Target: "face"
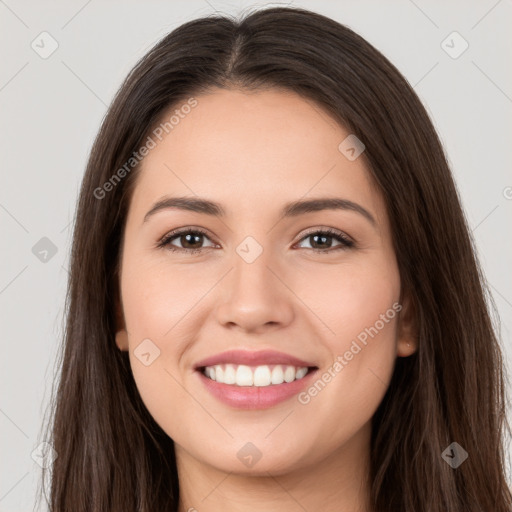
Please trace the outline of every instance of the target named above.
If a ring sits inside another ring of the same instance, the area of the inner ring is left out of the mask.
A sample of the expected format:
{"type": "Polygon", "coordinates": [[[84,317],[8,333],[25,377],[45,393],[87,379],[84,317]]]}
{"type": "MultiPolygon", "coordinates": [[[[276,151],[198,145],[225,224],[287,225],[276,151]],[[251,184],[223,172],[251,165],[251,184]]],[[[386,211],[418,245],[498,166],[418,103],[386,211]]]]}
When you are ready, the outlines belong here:
{"type": "Polygon", "coordinates": [[[128,350],[134,378],[146,407],[163,430],[175,441],[177,453],[226,472],[279,474],[317,464],[331,456],[369,443],[370,421],[386,391],[396,358],[409,355],[416,349],[404,316],[406,304],[400,304],[401,286],[384,200],[373,186],[362,156],[357,158],[341,144],[350,135],[319,106],[290,92],[220,90],[196,97],[197,102],[151,150],[143,160],[129,208],[122,249],[117,344],[120,350],[128,350]],[[164,202],[177,197],[216,203],[194,210],[191,202],[164,202]],[[339,201],[313,203],[307,208],[291,204],[322,199],[339,201]]]}

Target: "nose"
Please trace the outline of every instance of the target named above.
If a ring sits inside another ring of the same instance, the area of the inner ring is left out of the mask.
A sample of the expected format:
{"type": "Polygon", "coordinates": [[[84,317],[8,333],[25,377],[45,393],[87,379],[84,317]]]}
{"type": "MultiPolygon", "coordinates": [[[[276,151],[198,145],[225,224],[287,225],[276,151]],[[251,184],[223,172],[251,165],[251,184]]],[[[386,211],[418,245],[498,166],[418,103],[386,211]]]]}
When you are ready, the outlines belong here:
{"type": "Polygon", "coordinates": [[[220,284],[216,313],[218,322],[223,326],[232,329],[237,328],[246,332],[256,333],[283,328],[292,322],[294,314],[293,301],[294,294],[287,285],[285,277],[275,262],[270,262],[265,250],[259,257],[250,264],[236,253],[233,258],[233,268],[220,284]]]}

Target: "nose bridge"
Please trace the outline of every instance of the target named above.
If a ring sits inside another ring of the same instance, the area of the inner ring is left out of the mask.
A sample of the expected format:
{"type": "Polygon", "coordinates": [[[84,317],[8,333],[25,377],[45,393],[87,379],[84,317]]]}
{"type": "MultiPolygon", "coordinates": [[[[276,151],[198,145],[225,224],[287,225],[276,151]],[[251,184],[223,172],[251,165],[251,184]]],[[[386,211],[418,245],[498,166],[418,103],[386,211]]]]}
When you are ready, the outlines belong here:
{"type": "Polygon", "coordinates": [[[225,281],[221,301],[217,307],[218,319],[222,324],[234,323],[247,330],[253,330],[266,324],[285,324],[291,320],[293,309],[286,288],[275,275],[278,264],[272,261],[272,251],[265,248],[254,239],[246,238],[237,248],[232,260],[233,269],[225,281]]]}
{"type": "Polygon", "coordinates": [[[234,255],[233,262],[234,267],[231,278],[232,291],[239,299],[252,300],[261,300],[265,294],[267,300],[273,295],[280,292],[276,288],[276,278],[270,270],[272,266],[270,249],[265,248],[253,239],[247,238],[236,249],[236,255],[234,255]]]}

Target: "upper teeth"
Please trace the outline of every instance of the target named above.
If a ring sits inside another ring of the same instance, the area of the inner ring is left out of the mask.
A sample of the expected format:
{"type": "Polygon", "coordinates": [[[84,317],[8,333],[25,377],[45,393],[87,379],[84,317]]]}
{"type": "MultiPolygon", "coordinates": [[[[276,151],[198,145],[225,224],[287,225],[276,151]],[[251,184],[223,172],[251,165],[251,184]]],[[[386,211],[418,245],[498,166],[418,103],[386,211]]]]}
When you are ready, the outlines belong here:
{"type": "Polygon", "coordinates": [[[300,367],[276,365],[272,367],[265,365],[253,367],[242,365],[225,364],[205,367],[203,373],[211,379],[221,383],[239,386],[260,386],[258,387],[280,384],[284,382],[288,383],[304,377],[308,371],[308,367],[300,367]]]}

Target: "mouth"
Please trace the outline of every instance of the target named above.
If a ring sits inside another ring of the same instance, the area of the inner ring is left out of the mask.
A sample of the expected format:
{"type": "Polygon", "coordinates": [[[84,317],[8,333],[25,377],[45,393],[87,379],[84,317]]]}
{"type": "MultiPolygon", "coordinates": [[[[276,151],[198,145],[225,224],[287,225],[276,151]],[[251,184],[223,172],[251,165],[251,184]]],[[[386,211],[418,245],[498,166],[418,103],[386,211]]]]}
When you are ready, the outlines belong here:
{"type": "Polygon", "coordinates": [[[219,383],[239,387],[266,387],[279,385],[303,379],[309,373],[319,368],[315,366],[271,365],[262,365],[254,366],[230,364],[220,364],[216,365],[200,367],[198,369],[206,378],[219,383]]]}
{"type": "Polygon", "coordinates": [[[209,393],[226,405],[238,409],[263,409],[268,408],[290,399],[302,391],[306,386],[310,385],[319,367],[313,363],[295,357],[290,355],[269,350],[256,352],[236,350],[216,355],[199,362],[194,368],[196,374],[209,393]]]}

